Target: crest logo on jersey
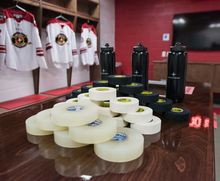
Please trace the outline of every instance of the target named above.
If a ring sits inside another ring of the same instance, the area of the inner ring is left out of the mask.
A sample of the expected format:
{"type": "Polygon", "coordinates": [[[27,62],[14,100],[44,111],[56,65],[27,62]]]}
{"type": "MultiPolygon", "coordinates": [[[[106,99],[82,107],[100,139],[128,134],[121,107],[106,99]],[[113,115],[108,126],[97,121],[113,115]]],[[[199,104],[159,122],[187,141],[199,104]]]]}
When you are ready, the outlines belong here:
{"type": "Polygon", "coordinates": [[[63,46],[68,40],[68,39],[65,34],[59,33],[61,34],[57,35],[56,39],[56,43],[59,45],[63,46]]]}
{"type": "Polygon", "coordinates": [[[92,42],[90,38],[87,38],[86,41],[87,46],[90,48],[92,44],[92,42]]]}
{"type": "Polygon", "coordinates": [[[21,48],[25,47],[28,43],[28,39],[26,35],[22,33],[18,32],[17,32],[15,33],[14,33],[11,40],[12,40],[13,45],[19,48],[21,48]]]}

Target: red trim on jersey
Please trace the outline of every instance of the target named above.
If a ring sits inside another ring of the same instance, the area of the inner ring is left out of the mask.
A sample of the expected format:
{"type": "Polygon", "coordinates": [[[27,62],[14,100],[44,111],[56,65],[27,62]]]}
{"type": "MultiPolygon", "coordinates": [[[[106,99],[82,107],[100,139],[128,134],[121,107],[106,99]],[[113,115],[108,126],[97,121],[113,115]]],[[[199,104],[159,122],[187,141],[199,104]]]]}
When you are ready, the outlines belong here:
{"type": "Polygon", "coordinates": [[[2,50],[6,50],[6,48],[0,47],[0,52],[2,50]]]}
{"type": "Polygon", "coordinates": [[[37,56],[44,56],[44,54],[40,53],[42,54],[37,54],[37,56]]]}
{"type": "Polygon", "coordinates": [[[37,50],[37,53],[44,52],[44,50],[37,50]]]}
{"type": "Polygon", "coordinates": [[[82,26],[82,29],[86,28],[84,29],[89,29],[93,31],[96,36],[96,28],[92,25],[90,25],[86,23],[85,22],[82,26]]]}
{"type": "Polygon", "coordinates": [[[46,51],[52,48],[52,46],[47,46],[46,49],[46,51]]]}
{"type": "Polygon", "coordinates": [[[80,54],[87,52],[87,49],[80,49],[80,54]]]}
{"type": "Polygon", "coordinates": [[[6,18],[11,18],[17,21],[18,22],[20,22],[24,20],[29,22],[33,24],[34,26],[38,26],[36,24],[36,22],[33,14],[27,11],[16,10],[12,9],[8,9],[4,10],[4,12],[6,16],[6,18]],[[22,18],[17,18],[14,16],[12,15],[17,14],[22,15],[22,18]]]}
{"type": "Polygon", "coordinates": [[[65,21],[55,18],[51,19],[47,22],[47,26],[48,25],[56,23],[63,25],[67,25],[68,26],[74,31],[74,27],[72,23],[69,21],[65,21]]]}
{"type": "Polygon", "coordinates": [[[78,53],[76,49],[73,49],[72,51],[72,55],[77,55],[78,53]]]}

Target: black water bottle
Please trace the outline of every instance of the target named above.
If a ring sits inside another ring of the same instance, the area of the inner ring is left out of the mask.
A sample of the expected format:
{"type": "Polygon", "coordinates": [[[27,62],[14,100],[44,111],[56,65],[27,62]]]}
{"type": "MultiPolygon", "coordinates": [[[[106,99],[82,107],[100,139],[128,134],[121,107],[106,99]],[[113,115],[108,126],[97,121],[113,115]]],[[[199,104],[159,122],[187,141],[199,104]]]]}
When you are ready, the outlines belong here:
{"type": "Polygon", "coordinates": [[[103,46],[101,49],[100,57],[101,71],[101,78],[103,79],[107,79],[108,75],[114,75],[115,73],[115,55],[114,48],[109,46],[109,45],[110,44],[106,43],[104,48],[103,46]]]}
{"type": "Polygon", "coordinates": [[[149,56],[148,53],[147,48],[145,48],[140,42],[138,45],[133,47],[132,58],[132,81],[144,84],[144,88],[147,89],[148,85],[148,66],[149,62],[148,57],[149,56]]]}
{"type": "Polygon", "coordinates": [[[175,102],[182,102],[184,98],[185,92],[186,73],[187,69],[187,56],[186,47],[184,46],[180,43],[176,43],[175,46],[171,46],[170,51],[168,57],[168,67],[167,80],[166,97],[173,100],[175,102]]]}

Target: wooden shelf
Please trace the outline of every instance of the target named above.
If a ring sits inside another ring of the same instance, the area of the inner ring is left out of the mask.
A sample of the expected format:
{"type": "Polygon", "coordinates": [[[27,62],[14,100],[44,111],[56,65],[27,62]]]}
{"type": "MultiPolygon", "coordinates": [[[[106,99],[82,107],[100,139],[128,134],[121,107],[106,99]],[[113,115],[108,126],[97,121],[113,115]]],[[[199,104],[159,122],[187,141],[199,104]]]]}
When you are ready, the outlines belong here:
{"type": "Polygon", "coordinates": [[[33,6],[38,7],[40,6],[40,1],[38,0],[21,0],[18,2],[22,3],[33,6]]]}
{"type": "Polygon", "coordinates": [[[76,14],[73,10],[62,7],[58,5],[53,4],[46,2],[43,1],[42,4],[42,8],[45,9],[49,10],[63,14],[72,15],[70,16],[75,16],[76,14]]]}
{"type": "Polygon", "coordinates": [[[99,4],[99,0],[87,0],[90,2],[94,3],[99,4]]]}
{"type": "Polygon", "coordinates": [[[77,16],[77,17],[87,20],[98,22],[99,20],[99,18],[95,18],[87,15],[88,14],[80,13],[78,11],[77,16]]]}
{"type": "Polygon", "coordinates": [[[77,13],[81,15],[91,17],[97,19],[99,19],[99,1],[97,0],[77,0],[77,13]]]}

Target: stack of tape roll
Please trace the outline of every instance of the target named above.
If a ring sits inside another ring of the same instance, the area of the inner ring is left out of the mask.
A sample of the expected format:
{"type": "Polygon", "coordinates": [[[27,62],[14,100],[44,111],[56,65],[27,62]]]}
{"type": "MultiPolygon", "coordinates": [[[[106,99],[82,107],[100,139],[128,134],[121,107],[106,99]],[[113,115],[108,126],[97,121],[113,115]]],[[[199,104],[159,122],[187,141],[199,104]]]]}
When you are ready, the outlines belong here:
{"type": "Polygon", "coordinates": [[[84,125],[90,123],[98,118],[98,113],[96,107],[93,106],[89,104],[89,105],[84,104],[76,102],[77,103],[66,103],[52,108],[51,112],[51,116],[52,120],[56,125],[65,127],[74,126],[79,126],[84,125]]]}
{"type": "Polygon", "coordinates": [[[79,94],[77,98],[78,98],[78,101],[79,103],[90,104],[94,106],[96,106],[100,103],[99,102],[93,101],[90,99],[89,93],[81,93],[83,94],[79,94]]]}
{"type": "Polygon", "coordinates": [[[62,131],[54,131],[54,142],[58,145],[62,147],[69,148],[76,148],[86,146],[86,144],[84,144],[77,142],[73,141],[70,137],[69,134],[70,133],[66,130],[62,131]]]}
{"type": "Polygon", "coordinates": [[[122,94],[123,93],[130,95],[133,95],[141,92],[145,89],[144,88],[143,84],[137,83],[133,83],[125,85],[121,85],[119,86],[119,90],[122,94]]]}
{"type": "Polygon", "coordinates": [[[93,81],[93,87],[108,87],[108,80],[101,80],[99,81],[93,81]]]}
{"type": "Polygon", "coordinates": [[[128,112],[128,113],[123,115],[124,120],[127,122],[131,123],[130,127],[133,129],[134,129],[142,134],[151,135],[160,132],[161,128],[161,122],[160,118],[153,116],[153,111],[151,108],[143,106],[139,106],[136,112],[128,112]]]}
{"type": "Polygon", "coordinates": [[[45,131],[52,131],[65,130],[68,128],[66,127],[58,126],[55,124],[54,123],[51,118],[51,110],[53,109],[45,109],[47,110],[40,111],[40,112],[36,114],[36,121],[40,129],[44,130],[45,131]]]}
{"type": "Polygon", "coordinates": [[[150,91],[143,91],[139,93],[134,96],[137,97],[140,101],[141,102],[145,104],[149,104],[150,103],[155,102],[157,101],[159,97],[159,93],[154,92],[150,91]]]}
{"type": "Polygon", "coordinates": [[[121,75],[112,75],[108,76],[108,81],[109,85],[122,85],[131,84],[132,82],[132,78],[131,76],[121,75]]]}
{"type": "Polygon", "coordinates": [[[89,91],[89,98],[93,101],[105,101],[109,100],[116,99],[116,90],[115,88],[105,87],[98,87],[96,88],[91,88],[89,91]]]}
{"type": "Polygon", "coordinates": [[[148,105],[149,107],[153,109],[154,112],[161,113],[166,112],[172,109],[172,107],[173,101],[169,99],[165,98],[161,98],[161,97],[156,101],[158,102],[153,102],[148,105]]]}
{"type": "Polygon", "coordinates": [[[125,113],[134,112],[137,110],[139,104],[139,100],[135,98],[129,97],[118,97],[115,99],[110,100],[110,107],[111,111],[118,113],[125,114],[125,113]]]}
{"type": "Polygon", "coordinates": [[[185,108],[173,107],[171,110],[166,112],[165,114],[165,118],[169,120],[173,120],[177,121],[175,120],[182,121],[188,121],[190,116],[190,110],[189,110],[185,108]]]}
{"type": "Polygon", "coordinates": [[[117,127],[119,128],[122,128],[128,126],[128,122],[124,121],[124,118],[121,116],[116,116],[118,117],[113,117],[114,121],[115,119],[117,123],[117,127]]]}
{"type": "Polygon", "coordinates": [[[36,120],[36,116],[35,115],[30,117],[26,120],[25,124],[26,128],[26,132],[32,135],[38,136],[42,136],[54,134],[53,133],[52,131],[47,131],[41,130],[37,124],[36,120]]]}
{"type": "Polygon", "coordinates": [[[106,142],[94,145],[94,150],[96,155],[101,158],[107,161],[114,162],[127,162],[136,159],[142,155],[144,147],[144,137],[139,133],[129,128],[119,128],[118,131],[112,139],[106,142]]]}
{"type": "Polygon", "coordinates": [[[153,116],[152,120],[149,122],[135,124],[131,124],[130,127],[135,130],[142,134],[146,135],[150,135],[155,134],[159,132],[160,132],[161,128],[161,119],[159,117],[153,116]]]}
{"type": "Polygon", "coordinates": [[[109,117],[113,117],[118,115],[118,113],[112,112],[110,109],[110,102],[102,101],[104,102],[100,102],[98,106],[98,114],[101,115],[109,117]]]}
{"type": "MultiPolygon", "coordinates": [[[[99,87],[90,88],[88,93],[79,94],[77,98],[70,99],[65,102],[58,103],[53,106],[53,108],[44,110],[26,120],[26,130],[29,135],[44,136],[53,134],[53,140],[56,144],[57,148],[61,147],[71,149],[78,149],[87,145],[93,144],[95,153],[99,158],[112,162],[127,162],[138,158],[143,152],[144,146],[149,145],[147,141],[144,145],[144,138],[141,134],[150,135],[160,132],[161,126],[161,120],[157,117],[153,116],[153,111],[149,107],[139,106],[139,101],[137,98],[129,97],[117,97],[117,92],[116,88],[106,87],[103,86],[99,87]],[[124,128],[130,126],[130,128],[124,128]]],[[[46,143],[39,146],[44,157],[49,157],[46,152],[50,152],[50,144],[46,143]]],[[[121,83],[122,80],[130,81],[130,77],[113,76],[111,80],[116,84],[121,83]]],[[[33,143],[41,143],[41,140],[33,140],[33,143]]]]}
{"type": "Polygon", "coordinates": [[[138,107],[135,112],[128,112],[127,114],[123,114],[123,117],[126,122],[137,124],[140,123],[146,123],[151,121],[153,117],[153,110],[151,108],[143,106],[138,106],[138,107]]]}
{"type": "Polygon", "coordinates": [[[116,120],[107,117],[107,118],[102,117],[102,118],[97,119],[89,124],[77,127],[69,127],[69,134],[72,139],[73,140],[80,143],[87,144],[92,144],[101,143],[109,140],[116,134],[117,130],[117,124],[116,120]]]}

